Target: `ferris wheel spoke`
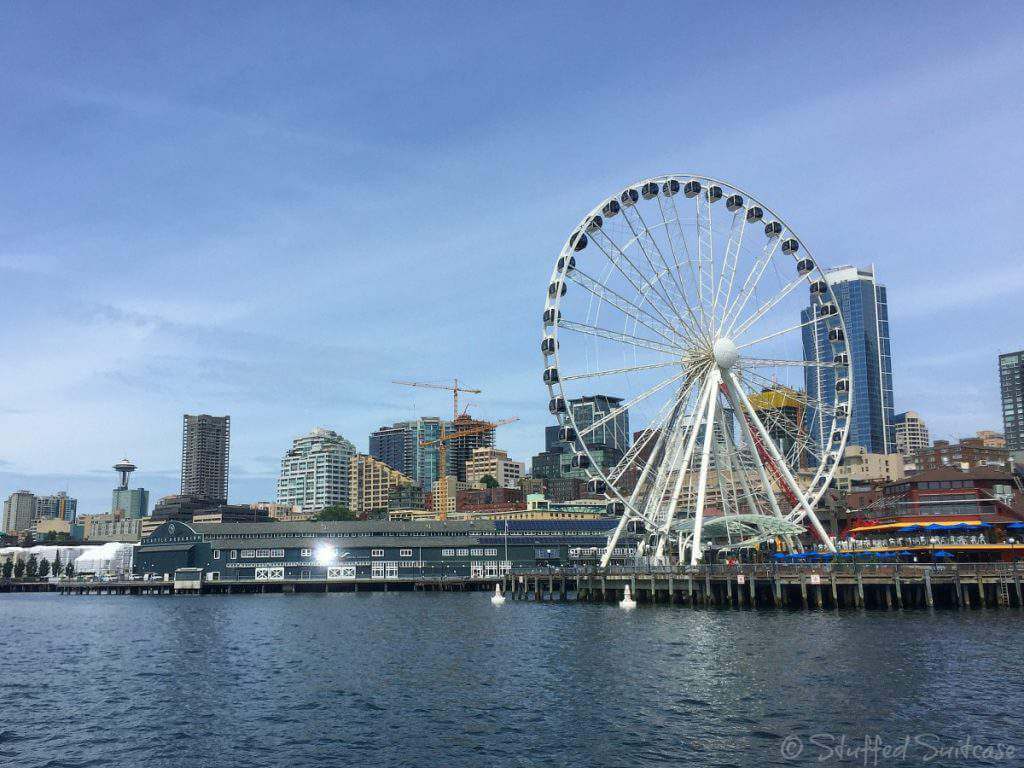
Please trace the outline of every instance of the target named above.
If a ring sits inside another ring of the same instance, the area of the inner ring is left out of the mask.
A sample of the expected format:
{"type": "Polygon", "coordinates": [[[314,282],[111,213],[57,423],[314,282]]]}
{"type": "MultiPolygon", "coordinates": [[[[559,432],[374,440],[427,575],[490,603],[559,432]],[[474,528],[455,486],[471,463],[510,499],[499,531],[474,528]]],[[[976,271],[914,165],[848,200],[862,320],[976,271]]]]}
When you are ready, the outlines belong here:
{"type": "MultiPolygon", "coordinates": [[[[677,409],[683,407],[684,401],[689,399],[690,384],[684,384],[673,398],[666,400],[659,412],[644,430],[640,437],[633,442],[620,461],[611,471],[608,476],[608,481],[613,484],[618,482],[629,468],[634,465],[652,440],[656,441],[662,430],[669,420],[673,418],[677,409]]],[[[653,452],[646,463],[653,461],[654,457],[653,452]]]]}
{"type": "MultiPolygon", "coordinates": [[[[685,337],[689,344],[693,346],[710,343],[704,331],[685,320],[680,320],[679,331],[680,335],[685,337]]],[[[646,280],[641,284],[641,288],[645,296],[648,289],[653,290],[653,284],[651,280],[646,280]]],[[[660,273],[657,277],[660,279],[660,273]]]]}
{"type": "Polygon", "coordinates": [[[757,358],[741,357],[737,363],[742,369],[753,368],[778,367],[830,368],[843,367],[833,362],[780,359],[757,358]]]}
{"type": "MultiPolygon", "coordinates": [[[[630,206],[623,214],[636,240],[653,272],[661,280],[662,275],[667,275],[671,278],[669,286],[683,304],[690,319],[684,322],[693,330],[700,329],[701,325],[686,296],[686,292],[678,278],[678,263],[675,271],[671,268],[664,254],[639,210],[634,206],[630,206]],[[664,273],[655,267],[649,254],[649,250],[644,244],[644,234],[652,249],[656,252],[664,268],[664,273]],[[629,217],[628,211],[632,211],[639,221],[640,235],[629,217]]],[[[678,307],[673,302],[673,307],[682,321],[683,319],[678,307]]]]}
{"type": "Polygon", "coordinates": [[[578,430],[577,438],[584,442],[583,438],[592,433],[631,408],[687,375],[687,370],[682,370],[672,376],[654,385],[623,404],[609,411],[605,415],[591,423],[586,429],[578,430]]]}
{"type": "Polygon", "coordinates": [[[625,261],[631,268],[642,284],[647,283],[647,278],[609,236],[602,228],[600,232],[603,237],[614,249],[619,254],[619,258],[614,257],[601,244],[596,237],[592,240],[606,258],[636,291],[638,295],[644,298],[648,303],[652,310],[658,314],[664,324],[668,327],[674,327],[675,323],[669,319],[641,288],[622,266],[621,261],[625,261]]]}
{"type": "MultiPolygon", "coordinates": [[[[733,338],[738,338],[750,328],[768,312],[789,295],[793,290],[807,279],[805,275],[800,275],[789,283],[773,297],[756,310],[750,317],[745,320],[734,330],[730,329],[729,335],[733,338]]],[[[736,326],[736,321],[734,321],[732,326],[736,326]]]]}
{"type": "MultiPolygon", "coordinates": [[[[683,250],[685,254],[691,277],[696,290],[695,302],[701,318],[700,327],[708,327],[704,306],[701,282],[694,267],[694,258],[690,250],[688,240],[684,231],[681,218],[676,201],[676,195],[669,197],[683,250]]],[[[671,241],[670,231],[666,229],[667,235],[671,241]]],[[[666,218],[662,209],[663,220],[666,218]]],[[[661,200],[659,196],[659,206],[661,206],[661,200]]]]}
{"type": "Polygon", "coordinates": [[[558,324],[559,328],[608,340],[615,341],[628,345],[642,347],[656,351],[679,356],[683,353],[680,348],[630,334],[614,331],[563,319],[558,324]]]}
{"type": "Polygon", "coordinates": [[[781,330],[771,333],[751,341],[736,345],[738,349],[742,349],[759,344],[784,335],[795,332],[829,319],[828,317],[823,316],[821,317],[814,317],[809,320],[781,330]]]}
{"type": "Polygon", "coordinates": [[[686,340],[676,329],[665,324],[660,320],[577,268],[567,275],[568,279],[586,290],[599,300],[607,302],[631,319],[659,336],[671,344],[676,344],[681,340],[686,340]],[[667,335],[665,331],[674,334],[676,338],[667,335]]]}
{"type": "Polygon", "coordinates": [[[766,243],[762,250],[762,253],[745,279],[743,285],[737,295],[736,299],[731,306],[727,308],[726,317],[728,323],[726,335],[732,334],[732,328],[744,309],[751,296],[755,295],[757,288],[766,269],[771,263],[783,237],[774,237],[766,243]]]}
{"type": "MultiPolygon", "coordinates": [[[[830,415],[835,415],[835,404],[823,401],[819,398],[810,395],[805,391],[795,390],[791,390],[787,394],[787,396],[800,402],[804,407],[824,412],[830,415]]],[[[767,377],[750,370],[744,370],[743,376],[758,380],[763,387],[767,389],[775,389],[779,385],[771,379],[767,377]]]]}
{"type": "MultiPolygon", "coordinates": [[[[637,244],[644,256],[650,270],[649,274],[639,267],[627,254],[628,244],[624,247],[618,244],[605,229],[599,230],[604,239],[632,269],[640,279],[641,284],[646,284],[659,299],[666,310],[685,326],[688,325],[685,321],[674,303],[664,290],[658,275],[658,271],[654,266],[638,238],[631,222],[624,212],[624,218],[633,234],[633,239],[637,244]]],[[[617,262],[606,251],[606,256],[616,264],[617,262]]],[[[640,294],[644,295],[640,288],[633,284],[640,294]]],[[[666,322],[673,325],[666,317],[666,322]]]]}
{"type": "Polygon", "coordinates": [[[625,373],[655,369],[675,365],[677,366],[681,364],[679,359],[673,359],[661,362],[641,365],[624,367],[599,371],[578,374],[574,374],[561,377],[563,382],[601,377],[625,373]]]}
{"type": "Polygon", "coordinates": [[[721,288],[725,287],[725,291],[722,296],[721,315],[718,321],[717,332],[720,336],[726,320],[726,312],[732,301],[732,290],[746,226],[746,210],[743,206],[734,212],[720,277],[715,292],[715,304],[718,305],[718,299],[721,288]],[[726,273],[729,272],[728,285],[724,286],[726,273]],[[736,234],[737,221],[739,225],[738,237],[736,234]]]}
{"type": "Polygon", "coordinates": [[[697,242],[699,282],[707,316],[711,321],[715,316],[715,306],[707,303],[714,286],[713,236],[711,203],[705,189],[695,196],[697,228],[697,242]],[[707,267],[708,274],[705,278],[705,263],[707,267]]]}

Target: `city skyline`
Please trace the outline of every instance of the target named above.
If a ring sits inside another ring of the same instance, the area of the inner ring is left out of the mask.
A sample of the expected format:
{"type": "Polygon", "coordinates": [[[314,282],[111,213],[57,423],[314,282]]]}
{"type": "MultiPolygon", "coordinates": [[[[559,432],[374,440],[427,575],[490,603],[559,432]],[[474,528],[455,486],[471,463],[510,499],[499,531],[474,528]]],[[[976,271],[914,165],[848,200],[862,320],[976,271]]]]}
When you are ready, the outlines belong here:
{"type": "MultiPolygon", "coordinates": [[[[8,7],[0,15],[12,35],[3,94],[24,109],[0,123],[1,157],[12,181],[1,208],[0,278],[8,288],[8,321],[0,339],[7,370],[0,409],[0,495],[26,487],[41,495],[68,488],[87,513],[110,505],[109,463],[128,454],[142,467],[133,481],[158,497],[176,491],[181,413],[231,413],[233,425],[231,496],[240,500],[271,500],[282,453],[296,435],[322,425],[350,436],[364,453],[368,434],[385,423],[448,413],[443,395],[401,391],[387,381],[410,375],[437,382],[458,374],[485,391],[472,399],[471,414],[482,419],[515,414],[522,420],[502,430],[498,446],[523,461],[541,450],[547,413],[536,343],[544,283],[564,237],[588,204],[645,174],[689,169],[732,179],[771,203],[798,229],[825,266],[874,264],[890,292],[896,410],[920,412],[936,439],[1001,428],[997,354],[1022,348],[1008,298],[1024,284],[1004,225],[1021,183],[1012,174],[1021,150],[1002,137],[1002,127],[1021,120],[1022,108],[999,94],[1022,70],[1017,25],[977,19],[961,7],[915,18],[895,51],[865,32],[859,11],[838,8],[828,28],[796,8],[777,13],[806,68],[765,60],[765,86],[789,77],[784,100],[769,86],[737,105],[736,124],[698,125],[685,120],[694,101],[719,99],[762,36],[755,24],[738,30],[735,61],[724,58],[700,77],[675,77],[691,65],[670,46],[669,67],[649,71],[651,93],[625,88],[628,73],[609,72],[606,58],[588,50],[552,78],[550,55],[576,12],[546,9],[543,20],[499,12],[501,25],[467,13],[479,46],[504,52],[481,60],[469,81],[454,37],[440,54],[416,39],[421,10],[377,28],[355,9],[316,30],[302,17],[284,22],[295,40],[334,35],[347,24],[367,34],[346,53],[364,87],[337,93],[338,58],[324,45],[307,68],[280,58],[288,50],[270,45],[271,64],[246,71],[247,49],[271,34],[261,15],[240,13],[237,46],[218,36],[192,42],[197,72],[182,72],[171,55],[194,30],[165,24],[158,12],[139,20],[123,46],[110,46],[102,11],[89,18],[90,42],[48,67],[44,28],[68,51],[82,19],[8,7]],[[471,99],[494,82],[541,81],[551,86],[509,104],[471,99]],[[391,301],[421,308],[384,317],[364,286],[384,279],[391,301]],[[400,45],[427,70],[402,77],[379,51],[400,45]],[[170,41],[143,67],[130,66],[156,40],[170,41]],[[444,310],[422,307],[425,294],[444,298],[444,310]],[[979,101],[985,110],[949,110],[949,104],[979,101]],[[509,221],[522,231],[513,239],[495,235],[509,221]],[[423,107],[418,87],[427,88],[440,105],[423,107]],[[665,117],[652,126],[642,119],[657,107],[665,117]],[[613,138],[644,131],[636,146],[613,138]],[[408,183],[393,184],[398,162],[408,183]],[[387,68],[393,91],[379,84],[387,68]],[[963,186],[976,191],[952,203],[963,186]],[[36,130],[45,114],[51,133],[36,130]]],[[[608,44],[661,46],[672,23],[599,33],[608,44]]],[[[727,18],[723,8],[695,20],[679,10],[696,35],[727,18]]],[[[898,23],[906,8],[876,14],[876,24],[898,23]]]]}

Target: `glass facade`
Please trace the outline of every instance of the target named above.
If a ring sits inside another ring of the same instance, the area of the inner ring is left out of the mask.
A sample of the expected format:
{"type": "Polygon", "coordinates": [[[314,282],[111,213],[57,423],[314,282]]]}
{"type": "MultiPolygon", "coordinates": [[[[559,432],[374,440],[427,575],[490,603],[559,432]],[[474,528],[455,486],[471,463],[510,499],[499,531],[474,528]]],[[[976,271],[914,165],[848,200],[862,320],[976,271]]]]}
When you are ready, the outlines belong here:
{"type": "MultiPolygon", "coordinates": [[[[424,446],[420,443],[434,441],[440,437],[443,429],[446,435],[454,430],[453,423],[436,417],[423,417],[413,421],[399,422],[390,427],[384,427],[369,436],[369,455],[411,478],[425,490],[429,490],[438,477],[439,450],[437,445],[424,446]]],[[[449,475],[454,475],[455,462],[452,452],[448,450],[446,460],[449,475]]]]}
{"type": "MultiPolygon", "coordinates": [[[[873,269],[856,269],[847,267],[829,272],[826,276],[833,298],[839,306],[845,324],[850,353],[852,385],[849,444],[862,446],[870,453],[888,454],[896,452],[890,338],[886,288],[876,283],[873,269]]],[[[803,327],[804,360],[831,360],[833,347],[828,340],[825,322],[803,327]]],[[[831,402],[836,377],[833,369],[806,369],[805,385],[810,401],[831,402]]],[[[826,444],[830,436],[824,433],[830,426],[828,419],[819,419],[814,409],[810,406],[804,416],[809,430],[816,435],[821,444],[826,444]]],[[[812,318],[813,306],[801,311],[801,322],[806,323],[812,318]]]]}
{"type": "Polygon", "coordinates": [[[141,518],[149,515],[149,495],[147,490],[140,488],[133,489],[123,488],[117,488],[112,491],[111,513],[121,509],[129,518],[141,518]]]}
{"type": "MultiPolygon", "coordinates": [[[[570,400],[569,403],[578,432],[583,431],[621,405],[622,398],[604,395],[593,395],[570,400]]],[[[587,446],[603,447],[616,450],[621,454],[627,450],[630,444],[629,415],[628,410],[620,413],[588,435],[586,441],[587,446]]]]}

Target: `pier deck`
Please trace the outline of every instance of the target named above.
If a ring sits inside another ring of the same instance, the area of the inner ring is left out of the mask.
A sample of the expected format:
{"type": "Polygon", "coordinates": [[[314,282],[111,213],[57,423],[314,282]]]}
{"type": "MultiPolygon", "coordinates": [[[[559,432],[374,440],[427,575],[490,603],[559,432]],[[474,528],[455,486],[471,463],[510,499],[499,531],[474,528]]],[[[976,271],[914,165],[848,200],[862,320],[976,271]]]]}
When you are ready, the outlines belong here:
{"type": "Polygon", "coordinates": [[[510,599],[549,600],[620,601],[628,584],[637,602],[706,606],[834,608],[989,607],[1023,608],[1024,567],[1016,563],[941,564],[855,564],[750,565],[648,568],[574,569],[536,569],[516,571],[498,578],[410,577],[395,579],[356,579],[344,580],[298,579],[267,581],[204,581],[198,588],[169,581],[0,581],[0,592],[57,592],[68,595],[106,594],[119,595],[224,594],[385,591],[467,591],[490,590],[499,582],[510,599]]]}

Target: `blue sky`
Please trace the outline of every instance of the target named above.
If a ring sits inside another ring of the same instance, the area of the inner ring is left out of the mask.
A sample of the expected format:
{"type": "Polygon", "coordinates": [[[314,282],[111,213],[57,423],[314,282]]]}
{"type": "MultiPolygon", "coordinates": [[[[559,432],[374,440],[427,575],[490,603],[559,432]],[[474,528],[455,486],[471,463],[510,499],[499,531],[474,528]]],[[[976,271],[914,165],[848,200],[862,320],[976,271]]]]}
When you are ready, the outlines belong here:
{"type": "Polygon", "coordinates": [[[896,408],[919,410],[938,438],[1001,427],[995,355],[1023,347],[1021,217],[1024,110],[1024,14],[1015,3],[789,4],[774,10],[762,3],[572,4],[5,3],[0,16],[0,497],[22,486],[43,493],[68,487],[85,512],[105,511],[114,479],[111,464],[128,454],[141,468],[135,479],[157,496],[177,490],[182,412],[232,414],[232,501],[271,499],[278,461],[293,437],[319,425],[335,428],[365,450],[369,430],[416,413],[445,415],[451,404],[442,394],[395,387],[393,377],[438,381],[455,375],[486,392],[472,398],[476,415],[522,419],[500,432],[499,443],[522,461],[541,448],[548,417],[537,344],[546,280],[565,235],[593,205],[635,179],[675,171],[703,172],[746,188],[783,214],[824,264],[873,264],[889,289],[896,408]]]}

